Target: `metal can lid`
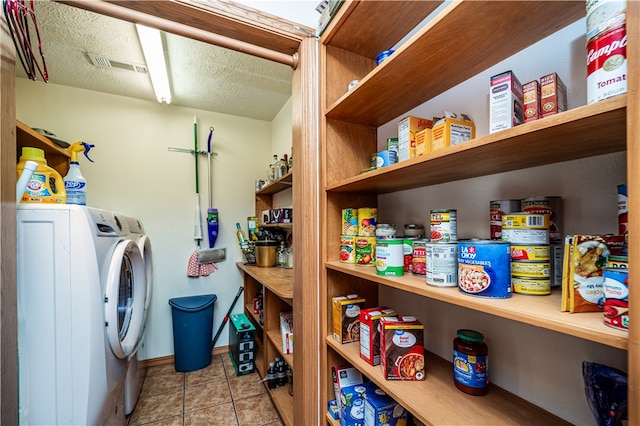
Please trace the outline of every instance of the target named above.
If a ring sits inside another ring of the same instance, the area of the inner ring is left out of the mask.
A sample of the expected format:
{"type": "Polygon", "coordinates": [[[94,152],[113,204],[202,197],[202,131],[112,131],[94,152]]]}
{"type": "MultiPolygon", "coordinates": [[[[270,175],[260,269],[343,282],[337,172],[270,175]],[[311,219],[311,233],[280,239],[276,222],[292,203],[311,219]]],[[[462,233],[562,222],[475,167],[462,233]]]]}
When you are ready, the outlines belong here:
{"type": "Polygon", "coordinates": [[[482,333],[473,330],[467,329],[460,329],[456,331],[459,338],[469,342],[478,343],[482,342],[484,339],[484,337],[482,333]]]}

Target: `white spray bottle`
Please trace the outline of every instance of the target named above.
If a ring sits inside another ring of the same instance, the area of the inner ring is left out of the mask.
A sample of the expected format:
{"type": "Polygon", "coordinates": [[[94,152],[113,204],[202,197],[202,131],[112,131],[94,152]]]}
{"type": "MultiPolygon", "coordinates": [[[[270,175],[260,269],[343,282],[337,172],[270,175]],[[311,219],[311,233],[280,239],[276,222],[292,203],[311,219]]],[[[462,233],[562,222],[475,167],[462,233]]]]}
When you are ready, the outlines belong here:
{"type": "Polygon", "coordinates": [[[93,162],[87,153],[95,146],[82,142],[75,142],[67,148],[71,155],[70,169],[64,179],[65,189],[67,193],[67,204],[86,205],[86,180],[80,170],[79,164],[77,156],[78,152],[83,152],[85,156],[89,161],[93,162]]]}

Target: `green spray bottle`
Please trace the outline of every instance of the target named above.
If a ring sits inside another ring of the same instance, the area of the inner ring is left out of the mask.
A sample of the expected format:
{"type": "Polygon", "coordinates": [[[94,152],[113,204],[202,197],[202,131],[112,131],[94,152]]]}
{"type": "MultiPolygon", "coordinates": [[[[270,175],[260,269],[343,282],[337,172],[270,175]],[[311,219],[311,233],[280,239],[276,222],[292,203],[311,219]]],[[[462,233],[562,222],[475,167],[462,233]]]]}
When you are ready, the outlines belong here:
{"type": "Polygon", "coordinates": [[[83,152],[85,156],[89,161],[94,162],[88,155],[89,151],[95,146],[80,141],[72,144],[67,148],[71,156],[70,168],[67,174],[64,178],[65,189],[67,193],[67,198],[66,203],[69,204],[86,205],[86,180],[80,170],[78,159],[78,153],[83,152]]]}

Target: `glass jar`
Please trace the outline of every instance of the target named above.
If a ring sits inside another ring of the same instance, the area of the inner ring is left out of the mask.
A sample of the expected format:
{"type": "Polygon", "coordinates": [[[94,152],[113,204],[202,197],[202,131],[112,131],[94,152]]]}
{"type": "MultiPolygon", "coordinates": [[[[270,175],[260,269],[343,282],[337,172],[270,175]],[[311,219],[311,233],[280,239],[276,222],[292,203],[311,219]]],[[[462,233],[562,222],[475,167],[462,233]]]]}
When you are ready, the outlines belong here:
{"type": "Polygon", "coordinates": [[[375,233],[377,238],[384,239],[396,239],[396,229],[394,224],[390,224],[378,223],[376,227],[375,233]]]}
{"type": "Polygon", "coordinates": [[[475,330],[461,329],[457,331],[457,336],[453,342],[454,347],[453,366],[453,374],[455,386],[461,391],[471,395],[485,395],[488,391],[488,346],[483,342],[484,336],[475,330]]]}
{"type": "Polygon", "coordinates": [[[419,239],[424,238],[424,226],[421,224],[405,224],[404,227],[404,236],[407,237],[419,239]]]}

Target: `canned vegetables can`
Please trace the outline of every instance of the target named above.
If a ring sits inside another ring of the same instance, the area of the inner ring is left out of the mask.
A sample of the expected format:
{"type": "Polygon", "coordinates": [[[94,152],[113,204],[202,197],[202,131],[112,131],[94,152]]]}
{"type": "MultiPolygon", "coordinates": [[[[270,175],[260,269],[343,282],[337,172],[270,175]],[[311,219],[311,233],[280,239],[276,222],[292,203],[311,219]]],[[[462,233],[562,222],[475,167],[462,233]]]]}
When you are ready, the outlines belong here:
{"type": "Polygon", "coordinates": [[[342,235],[349,235],[353,236],[358,235],[358,209],[352,208],[347,208],[342,210],[342,235]]]}
{"type": "Polygon", "coordinates": [[[465,240],[458,243],[458,286],[462,292],[472,295],[494,298],[511,298],[510,249],[510,244],[504,241],[484,240],[465,240]]]}
{"type": "Polygon", "coordinates": [[[509,200],[498,200],[490,201],[490,207],[489,211],[490,221],[490,239],[495,240],[502,240],[502,218],[504,214],[516,212],[520,211],[520,207],[521,201],[518,199],[511,199],[509,200]]]}
{"type": "Polygon", "coordinates": [[[436,210],[431,210],[430,215],[430,236],[431,242],[442,242],[449,243],[457,241],[457,211],[454,209],[440,209],[436,210]]]}
{"type": "Polygon", "coordinates": [[[378,238],[376,242],[376,271],[377,275],[386,276],[402,276],[404,273],[404,263],[403,240],[397,239],[382,239],[378,238]]]}
{"type": "Polygon", "coordinates": [[[457,278],[458,256],[457,251],[458,247],[458,243],[426,243],[426,283],[430,285],[441,287],[456,287],[458,284],[457,278]]]}
{"type": "Polygon", "coordinates": [[[376,237],[363,237],[357,236],[355,242],[355,264],[362,266],[375,266],[375,255],[376,237]]]}
{"type": "Polygon", "coordinates": [[[426,275],[426,247],[427,239],[421,239],[419,240],[413,240],[412,244],[411,273],[419,275],[426,275]]]}
{"type": "Polygon", "coordinates": [[[403,251],[404,271],[409,272],[411,271],[413,255],[413,242],[417,238],[405,238],[401,241],[403,241],[403,251]]]}

